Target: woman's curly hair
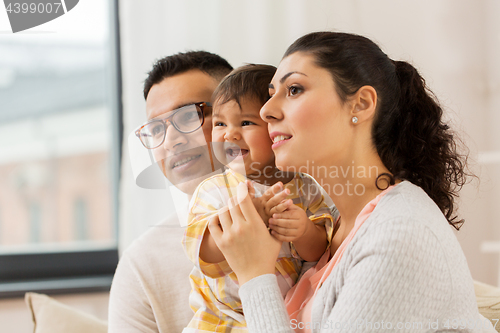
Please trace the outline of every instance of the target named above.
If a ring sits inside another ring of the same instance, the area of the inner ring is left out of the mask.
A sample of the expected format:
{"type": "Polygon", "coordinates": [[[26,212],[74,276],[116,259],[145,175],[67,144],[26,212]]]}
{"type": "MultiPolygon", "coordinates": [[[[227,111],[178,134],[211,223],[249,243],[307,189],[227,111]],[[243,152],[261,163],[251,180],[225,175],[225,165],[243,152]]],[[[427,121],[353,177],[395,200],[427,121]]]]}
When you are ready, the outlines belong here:
{"type": "Polygon", "coordinates": [[[443,111],[434,95],[427,87],[424,80],[412,65],[403,61],[393,61],[373,42],[367,38],[353,34],[330,32],[315,32],[301,37],[288,48],[284,57],[297,52],[305,52],[313,55],[317,65],[329,71],[333,77],[336,90],[343,103],[363,86],[372,86],[377,92],[377,109],[372,129],[373,143],[382,161],[391,174],[379,174],[375,185],[380,189],[378,182],[383,179],[389,184],[394,184],[396,179],[409,181],[421,187],[438,206],[452,226],[458,230],[464,222],[455,215],[455,200],[470,174],[465,171],[467,166],[467,154],[461,155],[456,146],[460,142],[447,124],[443,122],[443,111]]]}

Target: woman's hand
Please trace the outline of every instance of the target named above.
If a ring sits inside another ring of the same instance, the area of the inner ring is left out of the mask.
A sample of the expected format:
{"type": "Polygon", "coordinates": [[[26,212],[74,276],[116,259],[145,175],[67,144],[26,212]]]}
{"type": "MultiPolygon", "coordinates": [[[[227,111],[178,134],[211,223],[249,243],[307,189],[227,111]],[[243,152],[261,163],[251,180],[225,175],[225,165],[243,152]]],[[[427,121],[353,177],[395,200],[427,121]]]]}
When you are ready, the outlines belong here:
{"type": "Polygon", "coordinates": [[[211,219],[208,228],[217,245],[224,255],[228,263],[237,276],[240,286],[255,277],[266,274],[274,274],[275,270],[275,263],[281,247],[282,242],[270,235],[258,212],[255,208],[249,195],[247,186],[242,182],[237,188],[237,200],[231,199],[228,204],[228,208],[220,210],[219,215],[211,219]]]}

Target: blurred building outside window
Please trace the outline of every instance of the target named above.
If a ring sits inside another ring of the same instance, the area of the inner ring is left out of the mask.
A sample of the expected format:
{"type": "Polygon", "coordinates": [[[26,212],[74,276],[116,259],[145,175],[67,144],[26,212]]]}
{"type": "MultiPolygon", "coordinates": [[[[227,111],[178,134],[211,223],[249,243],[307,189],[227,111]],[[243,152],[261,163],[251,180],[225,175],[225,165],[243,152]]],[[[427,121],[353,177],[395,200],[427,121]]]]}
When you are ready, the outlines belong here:
{"type": "Polygon", "coordinates": [[[113,206],[113,173],[119,172],[112,160],[114,147],[113,114],[113,70],[117,60],[113,56],[110,44],[110,15],[108,1],[86,0],[79,3],[73,10],[56,20],[68,20],[57,24],[68,24],[73,30],[84,23],[75,35],[61,33],[61,27],[55,32],[30,32],[14,34],[0,34],[0,208],[0,255],[33,252],[50,252],[110,248],[116,248],[116,236],[113,206]]]}

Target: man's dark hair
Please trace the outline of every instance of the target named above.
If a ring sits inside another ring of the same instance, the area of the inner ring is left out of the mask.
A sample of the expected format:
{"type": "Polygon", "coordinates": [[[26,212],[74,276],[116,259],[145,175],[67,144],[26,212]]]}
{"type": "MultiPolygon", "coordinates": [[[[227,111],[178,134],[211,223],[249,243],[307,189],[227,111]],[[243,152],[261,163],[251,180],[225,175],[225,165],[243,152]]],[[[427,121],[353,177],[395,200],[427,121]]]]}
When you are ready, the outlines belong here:
{"type": "Polygon", "coordinates": [[[144,83],[144,98],[147,99],[148,94],[152,86],[161,82],[163,79],[195,69],[197,69],[211,76],[219,81],[233,69],[231,65],[224,59],[218,55],[204,51],[191,51],[183,53],[179,53],[159,59],[155,62],[144,83]]]}
{"type": "Polygon", "coordinates": [[[276,71],[276,67],[271,65],[257,64],[248,64],[235,69],[224,78],[213,93],[213,97],[214,103],[221,105],[230,101],[233,100],[241,107],[241,100],[244,98],[251,98],[257,100],[263,105],[266,103],[269,98],[269,85],[276,71]]]}

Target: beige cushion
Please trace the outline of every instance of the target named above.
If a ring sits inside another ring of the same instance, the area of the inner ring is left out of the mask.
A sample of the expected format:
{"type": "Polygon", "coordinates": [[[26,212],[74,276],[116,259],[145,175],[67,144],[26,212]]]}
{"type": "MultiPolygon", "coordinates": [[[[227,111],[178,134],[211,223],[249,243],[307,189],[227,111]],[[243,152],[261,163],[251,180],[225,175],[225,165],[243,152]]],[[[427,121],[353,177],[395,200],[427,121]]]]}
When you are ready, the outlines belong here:
{"type": "Polygon", "coordinates": [[[500,323],[498,322],[500,318],[500,288],[485,284],[480,282],[474,281],[474,285],[477,303],[480,312],[483,316],[491,321],[497,332],[500,332],[500,323]]]}
{"type": "Polygon", "coordinates": [[[95,333],[107,333],[107,323],[96,318],[90,315],[74,309],[55,300],[48,296],[35,293],[29,292],[25,294],[25,300],[32,314],[32,318],[35,326],[34,333],[86,333],[90,332],[95,333]]]}

